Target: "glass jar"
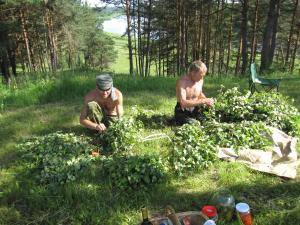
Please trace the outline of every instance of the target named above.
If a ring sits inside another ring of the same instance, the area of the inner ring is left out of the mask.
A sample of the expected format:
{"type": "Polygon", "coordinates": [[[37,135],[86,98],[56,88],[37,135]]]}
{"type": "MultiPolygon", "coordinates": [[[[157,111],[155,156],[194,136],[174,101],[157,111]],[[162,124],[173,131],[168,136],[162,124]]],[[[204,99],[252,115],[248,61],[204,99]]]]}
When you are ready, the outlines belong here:
{"type": "Polygon", "coordinates": [[[221,221],[227,221],[227,222],[231,221],[234,214],[235,208],[235,200],[228,190],[221,190],[213,196],[212,203],[212,204],[216,206],[218,213],[218,219],[221,221]]]}
{"type": "Polygon", "coordinates": [[[235,201],[233,196],[231,195],[223,195],[225,196],[220,196],[218,203],[219,215],[223,220],[227,221],[231,221],[234,213],[235,205],[235,201]]]}

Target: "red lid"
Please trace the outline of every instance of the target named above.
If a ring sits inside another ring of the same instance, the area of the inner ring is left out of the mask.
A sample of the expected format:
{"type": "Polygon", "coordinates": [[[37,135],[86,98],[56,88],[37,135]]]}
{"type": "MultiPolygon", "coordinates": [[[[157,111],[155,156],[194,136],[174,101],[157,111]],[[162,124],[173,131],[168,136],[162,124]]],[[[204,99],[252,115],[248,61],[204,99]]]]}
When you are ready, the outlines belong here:
{"type": "Polygon", "coordinates": [[[202,212],[202,213],[211,218],[216,216],[217,215],[217,211],[216,207],[208,205],[204,206],[203,205],[202,212]]]}

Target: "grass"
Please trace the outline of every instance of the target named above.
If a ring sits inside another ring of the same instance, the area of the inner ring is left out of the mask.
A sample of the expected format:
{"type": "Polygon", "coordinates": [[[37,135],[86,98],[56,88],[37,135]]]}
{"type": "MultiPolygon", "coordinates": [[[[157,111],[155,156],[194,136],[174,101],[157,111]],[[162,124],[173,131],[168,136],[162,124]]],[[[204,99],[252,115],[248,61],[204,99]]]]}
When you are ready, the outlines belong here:
{"type": "MultiPolygon", "coordinates": [[[[59,130],[67,132],[85,133],[85,129],[80,126],[78,119],[85,93],[94,87],[94,81],[97,71],[79,72],[64,72],[41,82],[30,81],[25,84],[18,83],[17,88],[10,90],[0,86],[0,99],[3,103],[0,117],[0,224],[88,224],[115,225],[136,224],[141,220],[140,207],[145,204],[152,214],[158,212],[168,204],[173,205],[176,211],[196,210],[190,205],[194,200],[200,205],[206,205],[215,193],[224,188],[228,189],[235,197],[237,201],[247,201],[250,205],[257,225],[296,224],[300,217],[300,179],[288,180],[250,170],[241,164],[224,162],[218,162],[200,173],[184,178],[170,177],[168,182],[152,187],[149,192],[138,191],[134,192],[120,192],[114,189],[100,174],[95,167],[95,174],[87,176],[75,182],[60,186],[47,186],[37,183],[31,173],[26,168],[26,161],[22,160],[22,154],[16,150],[16,144],[25,138],[35,135],[42,135],[59,130]]],[[[131,106],[137,105],[145,109],[150,109],[171,116],[176,101],[175,96],[175,78],[167,78],[151,77],[142,79],[138,77],[134,79],[125,75],[114,75],[115,84],[124,94],[125,113],[129,115],[131,106]]],[[[204,92],[209,96],[216,96],[217,91],[223,84],[226,88],[238,86],[242,89],[247,89],[247,80],[233,77],[208,76],[204,85],[204,92]]],[[[300,82],[300,78],[292,77],[285,77],[280,88],[281,92],[295,98],[295,104],[300,110],[300,97],[297,93],[300,82]]],[[[157,141],[143,143],[139,145],[139,152],[166,152],[170,147],[165,138],[157,141]]],[[[170,128],[147,128],[144,135],[158,132],[171,133],[170,128]]],[[[229,224],[239,224],[235,221],[229,224]]]]}
{"type": "Polygon", "coordinates": [[[127,47],[128,43],[126,38],[116,34],[108,33],[108,34],[112,39],[114,42],[115,50],[117,50],[117,57],[115,60],[115,62],[110,65],[110,69],[115,73],[129,73],[129,62],[128,49],[127,47]]]}

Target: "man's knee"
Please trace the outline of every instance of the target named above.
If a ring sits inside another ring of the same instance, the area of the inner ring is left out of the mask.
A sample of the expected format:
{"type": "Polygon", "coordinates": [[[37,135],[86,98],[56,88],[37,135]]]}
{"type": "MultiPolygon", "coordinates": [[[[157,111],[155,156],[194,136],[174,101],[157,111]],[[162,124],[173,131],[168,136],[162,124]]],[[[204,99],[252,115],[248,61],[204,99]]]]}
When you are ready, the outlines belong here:
{"type": "Polygon", "coordinates": [[[99,106],[97,102],[93,101],[89,102],[87,105],[89,110],[92,111],[97,110],[95,109],[99,108],[99,106]]]}

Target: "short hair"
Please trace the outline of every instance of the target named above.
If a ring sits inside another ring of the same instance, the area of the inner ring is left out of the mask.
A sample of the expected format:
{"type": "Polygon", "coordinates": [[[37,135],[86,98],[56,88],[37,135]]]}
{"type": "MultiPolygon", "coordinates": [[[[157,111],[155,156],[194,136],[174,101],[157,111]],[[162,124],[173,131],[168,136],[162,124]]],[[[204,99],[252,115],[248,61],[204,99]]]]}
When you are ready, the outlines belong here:
{"type": "Polygon", "coordinates": [[[204,69],[206,72],[207,68],[206,66],[201,60],[197,60],[193,62],[192,62],[189,67],[188,69],[188,73],[197,72],[201,70],[203,71],[204,69]]]}

